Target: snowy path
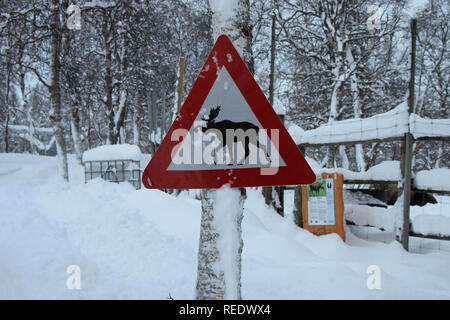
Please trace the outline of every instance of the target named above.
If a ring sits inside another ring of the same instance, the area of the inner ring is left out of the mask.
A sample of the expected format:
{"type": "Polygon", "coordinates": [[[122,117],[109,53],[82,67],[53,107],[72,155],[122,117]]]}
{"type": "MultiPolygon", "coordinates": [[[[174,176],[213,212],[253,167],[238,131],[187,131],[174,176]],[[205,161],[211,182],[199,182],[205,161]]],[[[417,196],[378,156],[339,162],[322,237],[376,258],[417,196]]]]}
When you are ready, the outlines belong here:
{"type": "MultiPolygon", "coordinates": [[[[57,180],[55,158],[13,154],[0,154],[0,172],[9,174],[0,177],[0,299],[24,298],[88,299],[131,298],[166,299],[170,295],[176,299],[191,299],[194,294],[200,219],[200,203],[183,193],[177,198],[156,190],[135,190],[128,184],[112,184],[97,180],[84,184],[82,168],[70,157],[70,184],[57,180]],[[70,265],[78,265],[81,269],[81,290],[68,290],[66,268],[70,265]]],[[[245,299],[367,298],[371,299],[394,298],[450,298],[450,253],[443,252],[424,255],[404,252],[398,243],[387,244],[364,241],[347,232],[348,241],[344,244],[337,235],[317,237],[296,227],[291,220],[280,217],[265,206],[259,190],[249,189],[245,209],[243,227],[244,248],[243,257],[242,294],[245,299]],[[381,290],[369,290],[366,286],[367,275],[366,270],[369,265],[377,265],[382,269],[381,290]]]]}

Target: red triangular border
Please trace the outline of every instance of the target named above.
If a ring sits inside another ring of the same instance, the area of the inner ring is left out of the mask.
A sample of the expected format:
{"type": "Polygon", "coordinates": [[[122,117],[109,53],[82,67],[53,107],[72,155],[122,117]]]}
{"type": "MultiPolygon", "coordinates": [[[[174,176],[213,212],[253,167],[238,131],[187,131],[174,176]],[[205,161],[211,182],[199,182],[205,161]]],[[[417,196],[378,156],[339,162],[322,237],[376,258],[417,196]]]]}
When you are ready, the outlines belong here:
{"type": "Polygon", "coordinates": [[[142,182],[146,188],[168,188],[179,189],[202,188],[218,188],[227,183],[232,187],[309,184],[315,181],[315,175],[280,120],[231,42],[226,35],[221,35],[216,42],[179,113],[156,152],[143,172],[142,182]],[[270,129],[279,129],[279,143],[278,150],[280,155],[287,165],[283,167],[279,167],[277,173],[273,175],[261,175],[261,168],[253,168],[187,171],[167,171],[171,161],[171,152],[179,142],[170,140],[173,131],[180,128],[189,130],[196,118],[217,77],[219,69],[226,65],[227,70],[260,123],[267,131],[270,139],[270,129]]]}

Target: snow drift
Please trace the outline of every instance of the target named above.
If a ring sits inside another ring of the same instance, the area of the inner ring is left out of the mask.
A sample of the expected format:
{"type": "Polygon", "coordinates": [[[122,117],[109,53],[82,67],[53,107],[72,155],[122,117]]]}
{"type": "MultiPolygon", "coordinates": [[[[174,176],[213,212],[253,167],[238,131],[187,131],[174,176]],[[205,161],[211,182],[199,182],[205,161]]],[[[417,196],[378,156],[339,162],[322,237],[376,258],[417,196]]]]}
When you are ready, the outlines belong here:
{"type": "MultiPolygon", "coordinates": [[[[108,183],[99,179],[84,184],[82,167],[77,165],[73,156],[69,157],[70,185],[56,177],[56,158],[1,153],[0,158],[0,258],[0,298],[5,299],[135,299],[166,299],[169,295],[176,299],[193,299],[195,286],[200,219],[200,201],[192,199],[186,191],[176,198],[157,190],[136,190],[127,183],[118,184],[108,183]],[[81,272],[81,290],[70,290],[66,287],[67,269],[71,265],[79,265],[81,272]]],[[[300,229],[289,219],[281,217],[265,204],[259,189],[248,189],[243,221],[242,292],[243,299],[370,299],[425,298],[450,299],[449,253],[443,252],[426,255],[411,254],[404,251],[398,243],[385,244],[360,240],[347,231],[347,244],[335,234],[319,237],[300,229]],[[381,290],[369,290],[366,286],[368,266],[376,264],[382,269],[381,290]]]]}

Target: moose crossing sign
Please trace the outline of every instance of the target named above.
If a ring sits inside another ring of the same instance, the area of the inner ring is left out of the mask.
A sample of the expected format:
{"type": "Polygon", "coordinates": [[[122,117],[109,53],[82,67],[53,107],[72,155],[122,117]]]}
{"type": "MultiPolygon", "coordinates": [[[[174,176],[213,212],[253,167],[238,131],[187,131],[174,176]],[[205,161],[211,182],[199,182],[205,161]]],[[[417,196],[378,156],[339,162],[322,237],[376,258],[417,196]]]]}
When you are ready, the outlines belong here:
{"type": "Polygon", "coordinates": [[[315,175],[285,128],[227,36],[221,35],[216,42],[183,106],[156,152],[143,173],[142,183],[148,188],[218,188],[225,184],[235,187],[307,184],[315,182],[315,175]]]}

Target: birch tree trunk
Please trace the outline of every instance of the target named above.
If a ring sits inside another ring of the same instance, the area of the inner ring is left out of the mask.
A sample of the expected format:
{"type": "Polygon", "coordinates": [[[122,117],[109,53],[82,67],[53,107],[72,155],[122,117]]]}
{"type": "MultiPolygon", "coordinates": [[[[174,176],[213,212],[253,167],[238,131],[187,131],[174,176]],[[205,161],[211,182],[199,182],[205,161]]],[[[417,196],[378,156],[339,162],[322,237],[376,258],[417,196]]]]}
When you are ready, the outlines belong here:
{"type": "Polygon", "coordinates": [[[241,257],[243,246],[241,222],[243,218],[243,206],[245,199],[245,188],[237,189],[232,189],[224,187],[220,189],[204,189],[202,192],[202,210],[198,260],[197,282],[196,289],[196,299],[205,300],[241,299],[241,257]]]}
{"type": "Polygon", "coordinates": [[[10,119],[9,112],[10,107],[9,104],[10,81],[11,79],[11,64],[9,60],[10,59],[7,59],[6,66],[7,73],[6,78],[6,84],[5,105],[6,110],[5,129],[4,139],[5,147],[5,153],[9,153],[9,127],[8,129],[10,119]]]}
{"type": "Polygon", "coordinates": [[[162,142],[166,132],[167,114],[166,98],[167,92],[167,88],[165,84],[163,84],[161,91],[161,122],[160,141],[162,142]]]}
{"type": "MultiPolygon", "coordinates": [[[[332,3],[324,0],[319,1],[319,8],[323,31],[326,37],[329,50],[330,60],[332,64],[333,83],[332,87],[333,87],[329,108],[329,116],[328,123],[330,124],[338,118],[342,103],[342,92],[344,79],[345,63],[344,58],[345,54],[344,47],[344,37],[342,28],[344,4],[342,0],[338,0],[332,3]]],[[[328,146],[328,154],[327,167],[331,168],[335,167],[336,146],[328,146]]]]}
{"type": "Polygon", "coordinates": [[[150,120],[148,124],[150,129],[149,130],[149,138],[150,154],[153,156],[156,150],[156,137],[157,119],[156,110],[155,95],[153,91],[147,91],[146,96],[148,111],[149,116],[149,120],[150,120]]]}
{"type": "Polygon", "coordinates": [[[60,24],[61,17],[59,12],[60,8],[58,0],[53,0],[52,17],[50,28],[51,28],[51,80],[50,92],[51,108],[49,117],[52,125],[56,144],[58,161],[58,173],[64,180],[68,181],[68,172],[67,157],[66,144],[64,136],[64,128],[62,124],[61,109],[61,93],[60,80],[61,64],[60,60],[61,46],[61,30],[62,28],[60,24]]]}
{"type": "Polygon", "coordinates": [[[105,54],[104,52],[105,74],[105,105],[107,113],[108,123],[108,127],[107,144],[114,144],[116,143],[114,131],[114,121],[113,98],[112,69],[112,59],[111,44],[110,27],[108,24],[108,17],[106,12],[104,10],[103,15],[102,30],[102,34],[104,42],[104,46],[105,54]]]}
{"type": "Polygon", "coordinates": [[[73,104],[72,109],[71,128],[73,144],[74,144],[74,149],[77,161],[80,164],[82,164],[82,151],[80,137],[79,130],[80,126],[79,109],[78,105],[77,104],[73,104]]]}
{"type": "MultiPolygon", "coordinates": [[[[352,104],[353,108],[354,118],[357,119],[361,118],[361,104],[359,96],[359,84],[358,77],[356,71],[351,74],[350,80],[350,86],[352,94],[352,104]]],[[[361,144],[355,144],[355,154],[357,166],[359,171],[365,171],[366,165],[364,157],[364,152],[361,144]]],[[[347,46],[346,51],[346,57],[348,65],[353,65],[355,62],[350,47],[347,46]]]]}
{"type": "MultiPolygon", "coordinates": [[[[269,87],[269,102],[273,107],[274,97],[274,77],[275,69],[274,71],[275,59],[275,44],[276,38],[275,40],[276,34],[276,16],[272,14],[271,37],[270,63],[269,87]]],[[[264,195],[266,205],[273,205],[272,186],[263,186],[262,189],[263,197],[264,195]]]]}
{"type": "MultiPolygon", "coordinates": [[[[242,233],[243,206],[246,196],[245,188],[235,189],[226,189],[226,197],[217,197],[224,191],[224,187],[218,190],[204,189],[202,195],[202,212],[197,274],[196,299],[241,299],[241,256],[243,248],[242,233]],[[223,210],[223,201],[226,201],[227,210],[223,210]]],[[[227,34],[233,42],[252,73],[253,71],[253,61],[251,49],[251,31],[249,21],[249,0],[236,0],[224,2],[220,0],[209,0],[209,4],[213,14],[213,35],[215,40],[221,34],[227,34]]]]}
{"type": "Polygon", "coordinates": [[[133,116],[133,141],[134,145],[136,145],[140,147],[140,143],[141,137],[140,139],[141,121],[141,117],[140,119],[141,113],[140,105],[141,106],[140,102],[138,102],[137,106],[134,107],[133,116]]]}

